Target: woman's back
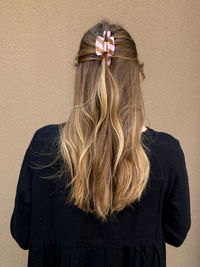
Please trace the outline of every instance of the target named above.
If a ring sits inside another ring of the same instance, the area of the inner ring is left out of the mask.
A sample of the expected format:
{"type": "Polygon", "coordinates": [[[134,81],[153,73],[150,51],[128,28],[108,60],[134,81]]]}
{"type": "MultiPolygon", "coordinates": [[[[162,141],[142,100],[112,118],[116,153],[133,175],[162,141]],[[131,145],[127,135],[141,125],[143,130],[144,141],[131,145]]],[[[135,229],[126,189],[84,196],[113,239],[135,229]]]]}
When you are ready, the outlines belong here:
{"type": "Polygon", "coordinates": [[[37,151],[48,152],[52,151],[52,145],[59,135],[58,124],[51,124],[38,129],[35,133],[25,154],[19,178],[16,195],[15,206],[11,221],[11,233],[21,247],[29,250],[28,266],[35,267],[93,267],[142,266],[149,267],[166,266],[166,251],[165,242],[176,247],[180,246],[185,239],[191,225],[189,185],[184,155],[178,139],[167,133],[154,130],[148,127],[146,131],[142,133],[142,140],[150,151],[148,155],[151,165],[150,176],[146,187],[139,202],[134,203],[132,207],[127,207],[111,217],[104,223],[96,218],[93,214],[87,213],[75,206],[65,203],[67,192],[65,188],[65,179],[49,179],[41,178],[40,175],[47,175],[59,168],[60,164],[41,170],[32,170],[29,165],[33,159],[47,164],[50,158],[43,156],[37,156],[37,151]]]}

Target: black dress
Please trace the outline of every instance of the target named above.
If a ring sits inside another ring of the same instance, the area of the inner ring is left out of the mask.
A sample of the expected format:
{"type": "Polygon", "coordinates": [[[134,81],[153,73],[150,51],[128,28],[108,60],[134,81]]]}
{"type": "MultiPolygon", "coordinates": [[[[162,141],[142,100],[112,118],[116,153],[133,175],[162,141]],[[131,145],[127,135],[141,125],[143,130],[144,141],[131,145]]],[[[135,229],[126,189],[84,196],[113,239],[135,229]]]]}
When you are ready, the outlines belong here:
{"type": "MultiPolygon", "coordinates": [[[[42,127],[36,131],[26,151],[22,164],[16,191],[15,204],[10,223],[11,234],[22,249],[29,250],[27,267],[151,267],[166,267],[166,247],[165,242],[178,248],[183,242],[191,226],[190,201],[190,196],[187,171],[184,154],[178,139],[165,132],[160,132],[148,127],[146,131],[142,133],[142,139],[151,151],[148,155],[151,165],[150,178],[140,202],[135,203],[134,208],[128,207],[116,214],[117,220],[110,220],[106,223],[99,222],[93,214],[87,214],[75,206],[65,206],[65,195],[62,183],[58,184],[57,179],[49,180],[39,177],[39,175],[49,175],[53,169],[33,170],[29,165],[33,158],[37,158],[36,150],[51,151],[55,140],[58,136],[58,124],[50,124],[42,127]]],[[[43,156],[42,162],[47,163],[47,156],[43,156]]]]}

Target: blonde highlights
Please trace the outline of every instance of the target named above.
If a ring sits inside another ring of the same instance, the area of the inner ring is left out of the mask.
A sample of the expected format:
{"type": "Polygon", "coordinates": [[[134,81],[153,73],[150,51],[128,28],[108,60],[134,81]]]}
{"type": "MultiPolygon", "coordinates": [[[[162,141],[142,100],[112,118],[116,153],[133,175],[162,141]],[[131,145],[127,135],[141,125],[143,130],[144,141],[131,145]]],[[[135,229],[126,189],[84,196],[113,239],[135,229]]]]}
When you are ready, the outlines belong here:
{"type": "Polygon", "coordinates": [[[68,119],[64,125],[60,125],[60,133],[58,143],[58,154],[62,159],[62,174],[66,175],[70,173],[70,180],[65,185],[65,190],[69,189],[66,203],[75,205],[83,211],[92,213],[104,222],[107,221],[108,215],[112,215],[140,200],[148,181],[150,170],[150,163],[144,149],[145,145],[142,143],[141,132],[145,118],[145,110],[140,85],[140,74],[144,80],[143,64],[139,63],[135,42],[124,28],[117,24],[110,24],[105,19],[87,31],[82,38],[74,66],[76,69],[74,91],[74,104],[68,119]],[[104,30],[110,30],[115,39],[115,52],[111,59],[111,65],[107,66],[106,57],[101,67],[101,58],[95,54],[95,41],[97,36],[102,34],[104,30]]]}

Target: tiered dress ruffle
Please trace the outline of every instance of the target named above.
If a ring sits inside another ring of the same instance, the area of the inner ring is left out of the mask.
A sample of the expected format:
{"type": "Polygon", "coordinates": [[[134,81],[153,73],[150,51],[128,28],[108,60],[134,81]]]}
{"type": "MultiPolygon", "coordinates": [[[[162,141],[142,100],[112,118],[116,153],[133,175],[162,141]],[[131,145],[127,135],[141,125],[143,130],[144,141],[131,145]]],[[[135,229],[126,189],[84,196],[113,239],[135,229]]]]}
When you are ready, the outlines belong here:
{"type": "Polygon", "coordinates": [[[77,240],[58,241],[54,240],[44,241],[31,241],[29,250],[28,267],[100,267],[124,267],[122,266],[131,267],[137,266],[144,267],[165,267],[166,257],[166,248],[163,240],[149,240],[145,239],[136,241],[129,240],[123,241],[123,240],[108,242],[104,240],[97,240],[93,241],[87,240],[75,241],[77,240]]]}

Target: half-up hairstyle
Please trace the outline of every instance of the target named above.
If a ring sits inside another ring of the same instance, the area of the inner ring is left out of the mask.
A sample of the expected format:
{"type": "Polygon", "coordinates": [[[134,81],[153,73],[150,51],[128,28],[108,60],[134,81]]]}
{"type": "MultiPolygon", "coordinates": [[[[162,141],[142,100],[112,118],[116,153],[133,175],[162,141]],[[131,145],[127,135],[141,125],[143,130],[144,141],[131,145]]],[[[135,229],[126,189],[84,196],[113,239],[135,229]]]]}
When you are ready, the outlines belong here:
{"type": "Polygon", "coordinates": [[[146,145],[142,143],[141,135],[145,117],[145,110],[140,85],[140,74],[144,80],[143,64],[139,63],[135,42],[127,31],[123,27],[118,24],[110,24],[106,19],[95,25],[84,34],[81,40],[79,49],[73,65],[76,69],[74,88],[74,102],[67,121],[59,126],[58,154],[62,159],[62,165],[60,169],[60,176],[64,175],[69,177],[70,172],[70,179],[66,180],[65,188],[68,192],[66,203],[75,205],[82,210],[88,213],[93,213],[104,222],[107,221],[107,215],[112,215],[128,206],[132,207],[133,203],[140,200],[148,181],[150,170],[150,163],[144,149],[146,145]],[[109,30],[115,41],[115,52],[111,59],[111,65],[108,67],[106,59],[101,66],[101,57],[96,55],[95,42],[98,35],[103,36],[103,32],[109,30]]]}

